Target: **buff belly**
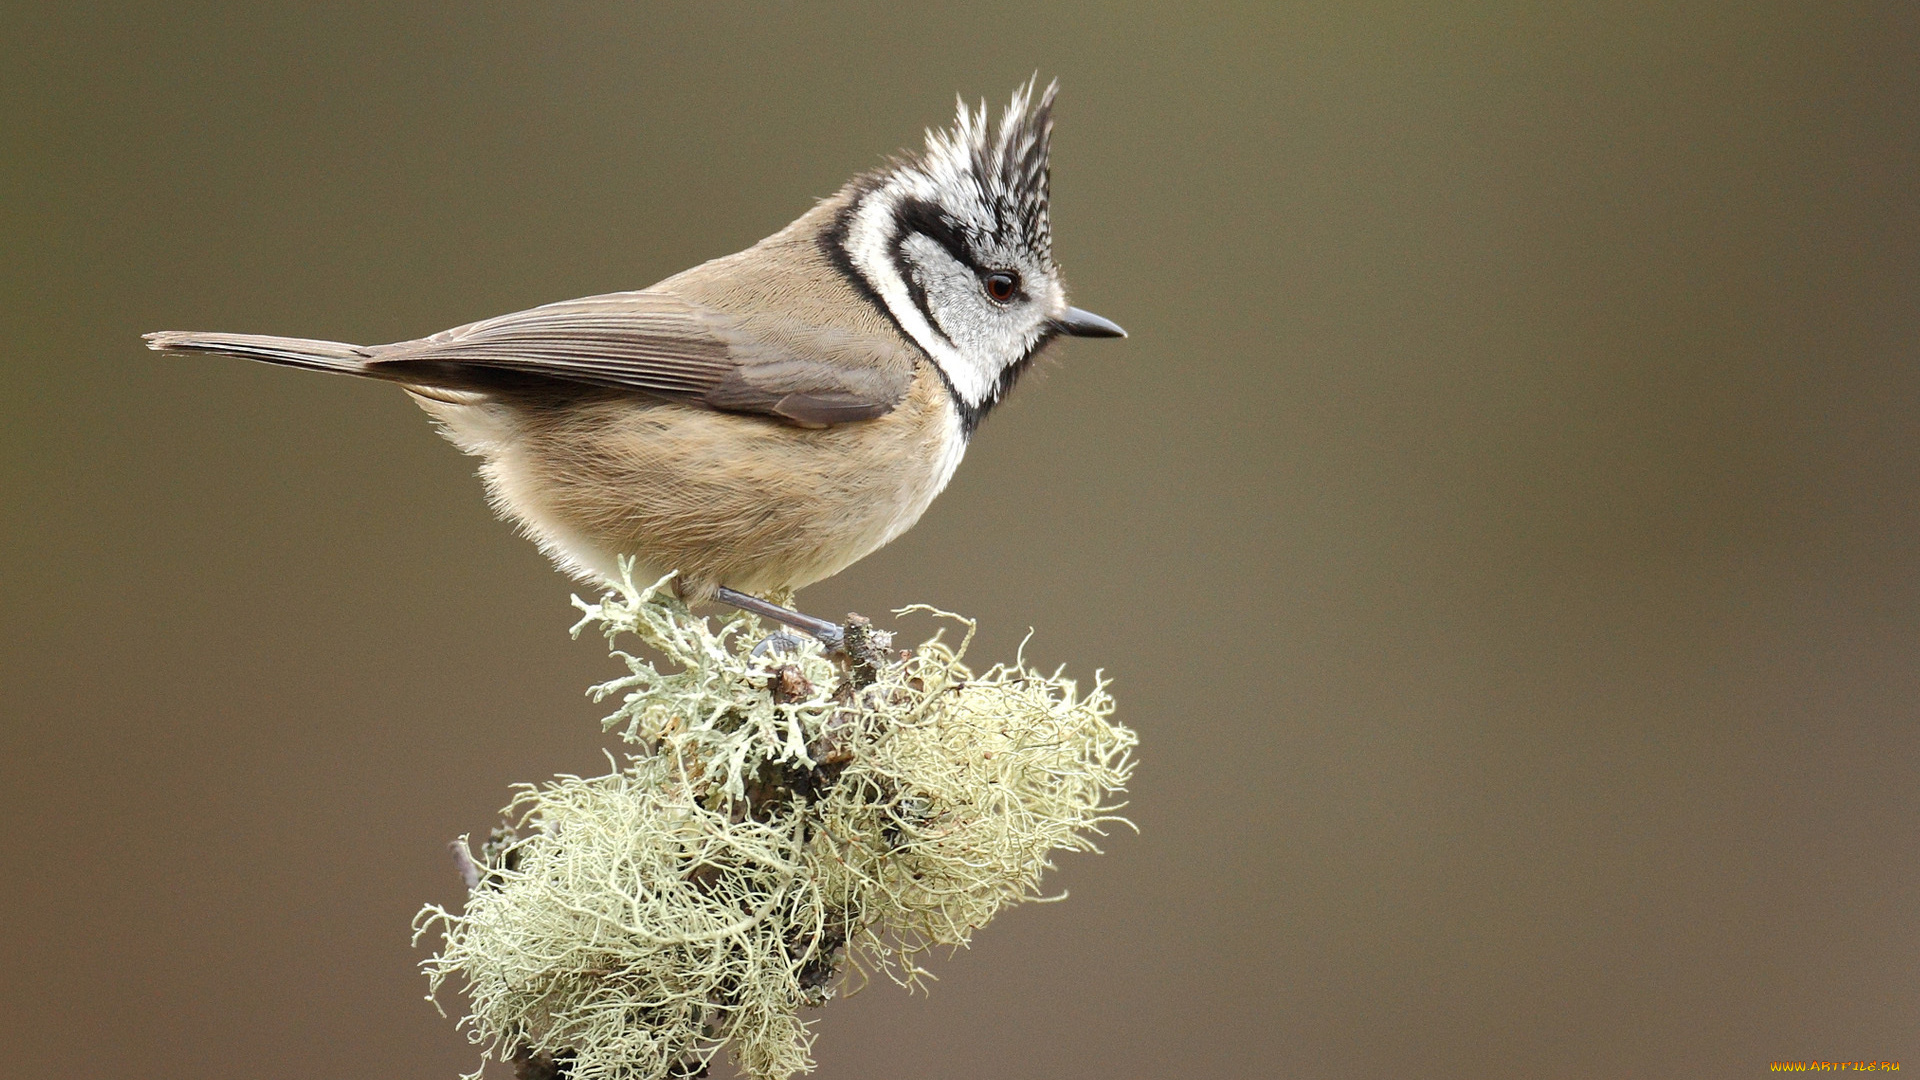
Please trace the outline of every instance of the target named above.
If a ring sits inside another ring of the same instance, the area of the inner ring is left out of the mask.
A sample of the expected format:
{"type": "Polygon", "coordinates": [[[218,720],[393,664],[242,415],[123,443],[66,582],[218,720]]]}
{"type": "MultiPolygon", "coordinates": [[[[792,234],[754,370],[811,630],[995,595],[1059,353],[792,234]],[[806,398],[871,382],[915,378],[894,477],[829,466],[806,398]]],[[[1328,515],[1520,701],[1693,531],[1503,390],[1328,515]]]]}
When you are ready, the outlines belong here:
{"type": "Polygon", "coordinates": [[[454,401],[415,395],[452,442],[485,460],[481,470],[494,506],[567,570],[586,580],[614,580],[621,555],[636,559],[636,583],[677,569],[681,594],[694,603],[708,599],[719,585],[756,595],[798,588],[830,576],[878,548],[914,524],[950,478],[966,448],[957,417],[937,376],[923,368],[902,404],[883,417],[820,429],[801,429],[766,419],[611,393],[568,400],[563,407],[518,401],[454,401]]]}

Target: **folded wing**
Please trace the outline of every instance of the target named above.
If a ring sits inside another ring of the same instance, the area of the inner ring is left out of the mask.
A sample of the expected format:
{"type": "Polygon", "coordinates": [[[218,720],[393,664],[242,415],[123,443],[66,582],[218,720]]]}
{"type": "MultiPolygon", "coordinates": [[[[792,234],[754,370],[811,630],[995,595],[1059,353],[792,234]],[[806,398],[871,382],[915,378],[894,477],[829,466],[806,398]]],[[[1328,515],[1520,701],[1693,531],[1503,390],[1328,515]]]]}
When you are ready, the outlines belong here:
{"type": "Polygon", "coordinates": [[[536,396],[578,384],[627,391],[720,410],[764,415],[801,426],[824,426],[882,416],[903,400],[913,377],[914,357],[900,343],[804,324],[784,316],[727,314],[654,289],[565,301],[473,323],[414,341],[371,347],[267,336],[166,332],[147,336],[152,348],[186,352],[216,352],[290,366],[367,376],[421,387],[506,396],[536,396]]]}

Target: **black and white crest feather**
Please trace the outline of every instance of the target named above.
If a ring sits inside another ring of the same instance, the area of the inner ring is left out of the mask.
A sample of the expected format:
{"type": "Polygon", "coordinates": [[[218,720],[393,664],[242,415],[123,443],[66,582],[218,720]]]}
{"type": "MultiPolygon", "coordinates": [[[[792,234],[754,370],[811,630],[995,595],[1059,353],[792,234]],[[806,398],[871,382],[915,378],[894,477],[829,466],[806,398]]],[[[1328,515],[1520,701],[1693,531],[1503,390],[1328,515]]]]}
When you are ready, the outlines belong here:
{"type": "Polygon", "coordinates": [[[958,101],[954,128],[927,131],[925,152],[903,164],[927,173],[937,187],[972,188],[973,202],[988,212],[982,218],[962,222],[970,230],[1016,240],[1051,262],[1051,238],[1049,211],[1049,164],[1053,106],[1058,82],[1050,83],[1036,103],[1031,82],[1015,92],[996,130],[989,130],[986,102],[971,111],[963,100],[958,101]]]}
{"type": "Polygon", "coordinates": [[[825,241],[836,262],[939,367],[968,431],[995,405],[1054,333],[1051,320],[1066,308],[1053,258],[1049,203],[1049,160],[1055,83],[1036,96],[1031,80],[1015,92],[997,124],[990,124],[986,103],[970,109],[962,100],[952,128],[928,131],[924,150],[892,160],[887,168],[853,181],[854,198],[825,241]],[[986,302],[979,283],[994,273],[1010,273],[1020,284],[1012,301],[986,302]]]}

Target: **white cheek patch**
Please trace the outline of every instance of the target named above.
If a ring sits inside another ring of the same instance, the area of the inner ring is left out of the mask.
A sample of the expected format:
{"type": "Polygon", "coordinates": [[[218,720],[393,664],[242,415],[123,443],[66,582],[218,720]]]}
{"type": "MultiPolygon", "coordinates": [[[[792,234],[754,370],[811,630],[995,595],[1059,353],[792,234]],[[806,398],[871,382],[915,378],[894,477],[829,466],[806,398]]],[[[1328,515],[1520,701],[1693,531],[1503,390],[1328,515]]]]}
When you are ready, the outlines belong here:
{"type": "MultiPolygon", "coordinates": [[[[902,241],[910,279],[922,288],[924,303],[919,305],[921,316],[930,319],[948,343],[973,362],[997,388],[1000,373],[1026,355],[1037,337],[1031,315],[1036,303],[1026,297],[1009,305],[992,302],[987,296],[975,271],[937,242],[921,234],[911,234],[902,241]]],[[[1014,266],[1017,272],[1025,271],[1011,254],[982,256],[987,266],[1014,266]]]]}
{"type": "Polygon", "coordinates": [[[887,186],[864,197],[849,223],[846,238],[847,256],[885,304],[899,324],[938,365],[956,394],[971,408],[987,402],[996,388],[998,371],[990,370],[986,359],[969,357],[950,343],[927,320],[914,301],[908,285],[894,263],[892,246],[896,241],[895,212],[905,197],[930,198],[934,195],[931,183],[916,184],[912,174],[903,174],[887,186]]]}

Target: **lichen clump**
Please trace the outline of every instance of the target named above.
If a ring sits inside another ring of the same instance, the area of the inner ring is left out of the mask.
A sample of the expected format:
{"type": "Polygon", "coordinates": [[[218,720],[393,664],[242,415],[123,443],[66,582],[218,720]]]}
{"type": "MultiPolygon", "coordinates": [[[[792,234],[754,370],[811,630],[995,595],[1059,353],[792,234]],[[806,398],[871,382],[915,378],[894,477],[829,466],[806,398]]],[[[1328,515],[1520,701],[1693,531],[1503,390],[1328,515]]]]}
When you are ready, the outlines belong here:
{"type": "Polygon", "coordinates": [[[630,582],[585,612],[578,626],[637,637],[666,664],[616,650],[631,673],[594,689],[596,701],[619,694],[620,706],[605,722],[641,749],[608,775],[524,787],[506,811],[514,827],[489,844],[462,913],[426,907],[417,928],[444,934],[442,950],[425,963],[434,990],[457,977],[470,1003],[463,1025],[487,1055],[583,1080],[702,1076],[723,1045],[746,1075],[771,1080],[811,1068],[811,1036],[798,1011],[825,1001],[846,975],[877,971],[912,987],[926,974],[919,961],[930,948],[961,946],[1003,906],[1035,898],[1054,851],[1090,851],[1130,773],[1134,733],[1110,720],[1113,704],[1102,678],[1082,692],[1073,680],[1032,670],[1022,657],[975,675],[962,663],[973,625],[951,646],[940,633],[908,653],[831,659],[814,643],[754,657],[760,624],[740,614],[711,629],[661,585],[637,591],[630,582]]]}

